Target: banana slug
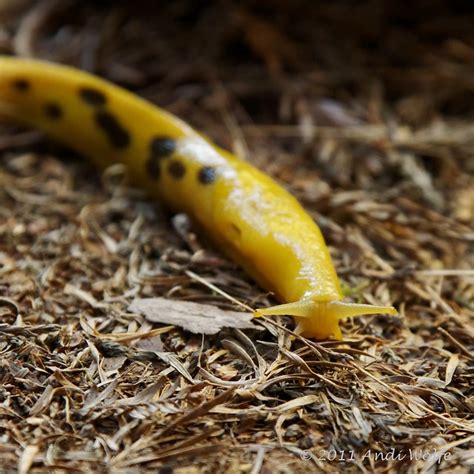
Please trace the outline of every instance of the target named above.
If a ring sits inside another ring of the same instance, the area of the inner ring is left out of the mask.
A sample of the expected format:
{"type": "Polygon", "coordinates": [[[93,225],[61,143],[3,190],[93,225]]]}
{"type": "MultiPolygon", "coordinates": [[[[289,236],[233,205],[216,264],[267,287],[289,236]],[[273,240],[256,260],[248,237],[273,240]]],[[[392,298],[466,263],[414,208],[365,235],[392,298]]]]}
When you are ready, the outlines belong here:
{"type": "Polygon", "coordinates": [[[298,334],[319,339],[342,339],[339,319],[363,314],[396,313],[395,308],[344,302],[340,284],[320,229],[295,198],[268,176],[249,164],[211,143],[180,119],[123,89],[87,73],[68,67],[37,60],[26,60],[2,56],[0,60],[0,116],[39,129],[58,141],[68,145],[102,168],[116,162],[124,164],[133,182],[145,188],[150,195],[163,200],[170,209],[187,213],[221,249],[238,263],[263,287],[273,292],[283,304],[257,310],[256,315],[291,315],[296,318],[298,334]]]}

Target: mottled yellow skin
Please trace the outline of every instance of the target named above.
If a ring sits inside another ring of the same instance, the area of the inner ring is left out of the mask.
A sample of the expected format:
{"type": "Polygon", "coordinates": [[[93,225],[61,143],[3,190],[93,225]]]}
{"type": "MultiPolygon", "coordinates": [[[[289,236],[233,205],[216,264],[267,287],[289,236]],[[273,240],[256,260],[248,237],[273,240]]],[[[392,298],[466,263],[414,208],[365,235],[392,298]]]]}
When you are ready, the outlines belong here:
{"type": "Polygon", "coordinates": [[[0,114],[38,129],[78,151],[102,168],[117,162],[125,164],[134,182],[146,188],[152,196],[160,197],[171,209],[188,213],[221,248],[238,262],[264,287],[274,292],[285,305],[260,310],[259,314],[289,314],[298,317],[298,330],[304,335],[321,339],[341,337],[338,321],[341,317],[370,313],[394,312],[393,308],[354,305],[340,302],[343,297],[335,270],[320,230],[296,199],[269,177],[252,166],[210,143],[181,120],[119,87],[84,72],[46,62],[0,57],[0,114]],[[150,144],[156,136],[173,139],[175,147],[171,155],[159,160],[159,177],[149,172],[150,144]],[[102,111],[111,114],[128,136],[127,143],[113,144],[105,131],[98,126],[96,115],[102,111]],[[78,92],[85,88],[100,92],[105,98],[105,103],[91,104],[84,100],[78,92]],[[215,172],[211,183],[200,182],[199,174],[203,167],[210,168],[215,172]],[[169,171],[170,161],[179,161],[183,170],[178,177],[169,171]],[[45,111],[52,104],[60,107],[60,115],[45,111]]]}

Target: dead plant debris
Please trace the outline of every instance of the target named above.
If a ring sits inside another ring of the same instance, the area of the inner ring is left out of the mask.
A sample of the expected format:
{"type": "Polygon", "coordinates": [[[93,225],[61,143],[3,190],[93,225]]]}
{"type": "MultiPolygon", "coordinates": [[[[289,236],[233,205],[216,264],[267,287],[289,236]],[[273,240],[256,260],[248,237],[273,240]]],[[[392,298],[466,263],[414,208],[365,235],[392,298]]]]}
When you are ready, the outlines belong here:
{"type": "Polygon", "coordinates": [[[251,329],[255,327],[252,321],[252,314],[248,313],[233,311],[225,311],[214,306],[200,303],[177,301],[166,298],[135,298],[128,308],[129,311],[136,312],[144,315],[146,319],[150,321],[178,326],[195,334],[202,334],[211,335],[216,334],[223,328],[230,328],[251,329]]]}
{"type": "Polygon", "coordinates": [[[228,473],[387,472],[471,472],[474,468],[474,277],[473,273],[474,128],[474,14],[470,2],[414,1],[407,10],[403,2],[313,2],[276,0],[232,2],[104,2],[0,0],[0,53],[27,55],[69,63],[111,79],[175,113],[285,184],[321,225],[348,297],[358,301],[396,304],[400,317],[357,318],[344,324],[345,341],[317,343],[294,335],[292,318],[255,320],[260,331],[228,328],[215,335],[196,335],[178,328],[176,319],[156,322],[129,308],[132,302],[155,297],[180,310],[190,304],[211,305],[213,314],[275,303],[244,272],[213,250],[182,216],[173,221],[138,190],[128,188],[122,168],[114,166],[100,176],[91,166],[34,132],[4,125],[0,131],[0,472],[228,473]]]}

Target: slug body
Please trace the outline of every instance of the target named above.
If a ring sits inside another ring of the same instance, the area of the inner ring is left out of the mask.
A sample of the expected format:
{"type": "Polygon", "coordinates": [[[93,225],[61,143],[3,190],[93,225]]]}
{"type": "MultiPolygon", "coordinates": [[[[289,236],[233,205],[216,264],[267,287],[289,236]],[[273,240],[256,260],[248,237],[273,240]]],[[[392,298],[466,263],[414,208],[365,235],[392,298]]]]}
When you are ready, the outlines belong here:
{"type": "Polygon", "coordinates": [[[146,188],[150,195],[160,198],[171,209],[189,214],[216,244],[240,264],[265,288],[274,292],[283,304],[257,311],[257,315],[287,314],[297,317],[297,332],[309,337],[341,339],[338,319],[363,314],[385,313],[396,314],[395,308],[345,303],[334,267],[319,228],[294,197],[269,177],[252,166],[209,142],[181,120],[119,87],[86,73],[67,67],[40,61],[0,57],[0,116],[37,128],[88,157],[101,168],[114,163],[124,163],[133,182],[146,188]]]}

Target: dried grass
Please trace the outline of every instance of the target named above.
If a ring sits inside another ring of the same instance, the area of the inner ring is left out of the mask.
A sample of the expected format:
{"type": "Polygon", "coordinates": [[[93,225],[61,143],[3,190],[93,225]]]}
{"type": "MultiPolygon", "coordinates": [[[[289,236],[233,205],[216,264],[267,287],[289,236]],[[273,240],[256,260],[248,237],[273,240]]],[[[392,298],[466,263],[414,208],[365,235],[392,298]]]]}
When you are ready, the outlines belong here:
{"type": "Polygon", "coordinates": [[[3,127],[0,134],[0,460],[4,472],[195,472],[430,472],[437,471],[467,473],[474,468],[474,308],[473,304],[474,138],[472,115],[474,47],[471,10],[456,12],[438,2],[415,2],[407,12],[396,2],[333,2],[309,7],[310,3],[274,1],[275,14],[269,17],[270,2],[248,3],[239,11],[224,2],[197,8],[195,2],[180,0],[155,9],[145,2],[101,7],[79,1],[67,12],[61,2],[43,1],[32,10],[5,0],[1,4],[0,48],[76,64],[120,83],[176,113],[286,184],[320,223],[348,294],[357,301],[395,303],[401,317],[358,318],[344,323],[345,341],[316,343],[293,335],[291,318],[257,320],[261,331],[228,329],[215,336],[196,336],[174,327],[154,324],[127,309],[132,299],[157,296],[239,309],[233,301],[253,307],[273,302],[245,273],[214,251],[180,219],[172,221],[138,191],[127,188],[121,168],[112,167],[99,179],[95,170],[32,132],[3,127]]]}

